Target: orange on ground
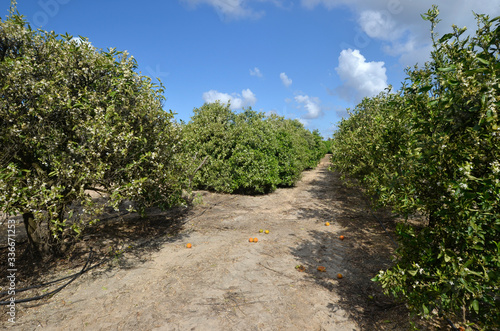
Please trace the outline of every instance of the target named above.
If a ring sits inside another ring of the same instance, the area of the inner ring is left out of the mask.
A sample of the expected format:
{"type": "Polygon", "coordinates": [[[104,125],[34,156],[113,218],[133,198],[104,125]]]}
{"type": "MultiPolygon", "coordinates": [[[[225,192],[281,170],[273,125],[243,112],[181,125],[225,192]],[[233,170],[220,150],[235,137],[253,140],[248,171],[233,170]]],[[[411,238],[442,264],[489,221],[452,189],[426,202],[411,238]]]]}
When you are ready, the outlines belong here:
{"type": "Polygon", "coordinates": [[[338,273],[337,276],[338,279],[342,279],[343,278],[342,274],[338,273]]]}
{"type": "Polygon", "coordinates": [[[327,222],[326,221],[325,226],[329,226],[330,224],[331,223],[327,222]]]}
{"type": "Polygon", "coordinates": [[[297,265],[295,268],[300,272],[303,272],[307,269],[302,265],[297,265]]]}
{"type": "Polygon", "coordinates": [[[345,237],[342,235],[338,238],[341,240],[344,240],[345,237]]]}
{"type": "Polygon", "coordinates": [[[326,272],[326,268],[323,266],[319,266],[318,265],[317,270],[321,272],[326,272]]]}
{"type": "Polygon", "coordinates": [[[187,248],[191,248],[192,246],[192,244],[191,243],[187,243],[186,246],[187,248]]]}
{"type": "Polygon", "coordinates": [[[253,240],[254,242],[258,242],[258,238],[254,238],[253,240]]]}
{"type": "Polygon", "coordinates": [[[255,240],[253,238],[249,238],[249,242],[253,242],[255,240]]]}

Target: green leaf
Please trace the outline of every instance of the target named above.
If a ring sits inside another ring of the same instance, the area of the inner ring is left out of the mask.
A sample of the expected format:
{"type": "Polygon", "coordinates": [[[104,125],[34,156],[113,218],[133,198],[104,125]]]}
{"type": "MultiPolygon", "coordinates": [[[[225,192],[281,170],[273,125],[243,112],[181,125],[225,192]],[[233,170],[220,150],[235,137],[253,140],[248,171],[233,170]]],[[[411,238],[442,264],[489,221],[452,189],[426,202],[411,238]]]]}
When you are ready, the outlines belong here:
{"type": "Polygon", "coordinates": [[[454,65],[450,65],[452,66],[442,68],[438,68],[438,71],[445,72],[449,72],[454,71],[456,70],[456,66],[454,65]]]}
{"type": "Polygon", "coordinates": [[[478,68],[470,70],[465,71],[465,74],[469,76],[472,74],[476,73],[480,73],[484,72],[489,71],[489,70],[490,69],[482,67],[484,68],[478,68]]]}
{"type": "Polygon", "coordinates": [[[495,22],[496,21],[500,21],[500,16],[498,16],[496,17],[491,19],[490,22],[491,23],[495,22]]]}
{"type": "Polygon", "coordinates": [[[454,36],[454,34],[452,33],[448,33],[446,34],[442,37],[439,40],[440,43],[442,43],[448,40],[454,36]]]}
{"type": "Polygon", "coordinates": [[[488,65],[490,64],[490,62],[479,57],[476,58],[476,59],[483,64],[488,65]]]}
{"type": "Polygon", "coordinates": [[[413,276],[415,276],[417,274],[417,270],[408,270],[408,273],[413,276]]]}
{"type": "Polygon", "coordinates": [[[424,315],[428,315],[429,313],[429,311],[425,304],[422,304],[422,307],[424,315]]]}
{"type": "Polygon", "coordinates": [[[425,93],[432,89],[432,85],[427,85],[425,86],[424,86],[420,88],[419,88],[418,92],[421,93],[425,93]]]}
{"type": "Polygon", "coordinates": [[[472,306],[472,307],[476,313],[479,313],[479,302],[475,299],[474,301],[473,299],[472,306]]]}
{"type": "Polygon", "coordinates": [[[432,107],[438,104],[439,100],[435,99],[436,100],[429,101],[427,104],[428,107],[432,107]]]}

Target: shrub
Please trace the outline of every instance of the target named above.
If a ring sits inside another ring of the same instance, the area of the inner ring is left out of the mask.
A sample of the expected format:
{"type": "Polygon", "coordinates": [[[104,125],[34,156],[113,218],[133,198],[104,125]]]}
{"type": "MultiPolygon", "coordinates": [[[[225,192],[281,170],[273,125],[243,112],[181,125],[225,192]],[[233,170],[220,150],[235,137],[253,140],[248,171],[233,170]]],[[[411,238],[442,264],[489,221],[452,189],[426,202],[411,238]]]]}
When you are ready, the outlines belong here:
{"type": "Polygon", "coordinates": [[[80,233],[85,220],[83,216],[94,217],[106,206],[116,207],[125,199],[134,200],[141,211],[151,205],[167,207],[180,202],[182,176],[177,153],[180,140],[180,130],[173,120],[173,114],[162,110],[162,87],[153,84],[149,78],[136,74],[136,61],[126,54],[112,49],[106,52],[97,50],[89,42],[74,42],[71,36],[32,30],[24,19],[12,6],[10,16],[0,22],[0,142],[2,148],[0,159],[0,210],[8,215],[22,214],[31,244],[36,252],[56,252],[61,237],[69,231],[76,235],[80,233]],[[110,194],[107,204],[97,206],[88,194],[89,190],[110,194]],[[75,221],[70,221],[73,212],[78,212],[77,205],[83,208],[75,221]],[[41,227],[43,221],[47,226],[41,227]]]}
{"type": "Polygon", "coordinates": [[[206,159],[205,164],[194,174],[193,181],[195,187],[230,193],[234,192],[254,194],[271,192],[279,186],[292,186],[300,177],[301,172],[305,169],[314,167],[322,156],[322,139],[318,132],[312,133],[307,130],[296,120],[289,120],[273,115],[266,117],[261,113],[247,109],[237,115],[232,111],[229,104],[223,104],[217,102],[204,104],[200,109],[194,109],[194,115],[191,120],[184,128],[184,140],[186,158],[198,160],[192,164],[193,172],[196,165],[206,159]]]}
{"type": "Polygon", "coordinates": [[[349,119],[343,120],[334,136],[332,167],[361,180],[379,204],[391,206],[396,212],[405,215],[420,212],[428,216],[428,224],[421,230],[406,224],[398,225],[399,247],[394,267],[380,273],[376,278],[389,293],[407,300],[410,307],[424,316],[433,316],[433,312],[452,314],[486,330],[500,327],[500,301],[498,295],[500,280],[500,125],[498,114],[500,79],[499,53],[500,37],[500,18],[490,19],[483,15],[476,15],[479,25],[475,36],[463,38],[464,29],[453,27],[453,31],[438,39],[434,31],[438,14],[437,7],[433,7],[424,18],[432,23],[432,37],[434,44],[431,61],[422,68],[407,70],[408,78],[401,90],[394,94],[386,92],[376,97],[364,100],[358,105],[349,119]]]}

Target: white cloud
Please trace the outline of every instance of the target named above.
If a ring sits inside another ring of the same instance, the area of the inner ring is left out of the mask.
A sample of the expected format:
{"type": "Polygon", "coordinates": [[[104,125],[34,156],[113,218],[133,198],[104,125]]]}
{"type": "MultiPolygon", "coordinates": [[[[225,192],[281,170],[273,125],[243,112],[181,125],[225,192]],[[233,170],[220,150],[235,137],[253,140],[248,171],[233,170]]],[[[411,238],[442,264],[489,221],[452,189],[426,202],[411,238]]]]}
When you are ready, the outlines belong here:
{"type": "MultiPolygon", "coordinates": [[[[384,51],[393,56],[399,57],[399,62],[405,66],[412,66],[417,63],[422,64],[429,59],[431,46],[430,31],[430,23],[422,19],[420,15],[426,13],[432,6],[432,2],[426,1],[415,1],[393,0],[382,1],[364,0],[300,0],[303,8],[312,9],[321,6],[329,10],[344,6],[349,7],[357,17],[357,21],[363,33],[376,40],[380,40],[387,44],[382,46],[384,51]]],[[[443,35],[452,31],[451,25],[455,24],[459,27],[467,26],[470,34],[474,33],[477,27],[476,20],[472,12],[480,14],[487,14],[492,18],[500,15],[500,6],[497,0],[478,1],[474,0],[463,0],[459,1],[439,1],[440,21],[436,29],[439,34],[443,35]]],[[[344,41],[348,44],[353,44],[353,47],[360,48],[367,46],[366,42],[362,45],[354,39],[344,41]]]]}
{"type": "Polygon", "coordinates": [[[264,11],[256,11],[245,4],[249,1],[243,0],[180,0],[190,5],[193,9],[200,5],[204,4],[212,6],[221,17],[222,18],[236,19],[247,18],[259,18],[264,15],[264,11]]]}
{"type": "Polygon", "coordinates": [[[70,42],[76,43],[78,45],[87,45],[93,48],[94,48],[90,41],[88,41],[88,38],[74,37],[70,39],[70,42]]]}
{"type": "Polygon", "coordinates": [[[280,78],[282,82],[285,87],[289,87],[292,83],[292,79],[291,79],[286,75],[287,74],[283,72],[281,73],[280,74],[280,78]]]}
{"type": "Polygon", "coordinates": [[[391,14],[387,11],[382,11],[366,10],[361,12],[358,21],[362,29],[369,37],[376,38],[384,40],[396,40],[403,34],[404,30],[396,27],[396,23],[391,14]]]}
{"type": "Polygon", "coordinates": [[[322,114],[322,109],[320,105],[321,101],[316,97],[310,97],[307,95],[298,95],[296,96],[295,97],[295,101],[300,104],[303,104],[303,106],[307,112],[304,116],[301,117],[304,119],[314,119],[320,117],[322,114]]]}
{"type": "Polygon", "coordinates": [[[307,127],[309,125],[309,121],[305,119],[301,118],[297,118],[298,121],[305,127],[307,127]]]}
{"type": "Polygon", "coordinates": [[[249,89],[244,89],[246,90],[242,90],[243,102],[243,103],[242,107],[251,106],[255,105],[255,104],[257,100],[255,94],[249,89]]]}
{"type": "Polygon", "coordinates": [[[263,75],[259,68],[257,67],[256,67],[253,69],[248,70],[250,71],[250,75],[252,76],[263,77],[263,75]]]}
{"type": "Polygon", "coordinates": [[[70,39],[70,42],[73,42],[79,45],[83,43],[85,41],[82,38],[78,37],[74,37],[70,39]]]}
{"type": "Polygon", "coordinates": [[[211,102],[219,101],[222,103],[226,103],[230,102],[231,106],[231,109],[239,109],[255,105],[257,100],[255,95],[250,89],[242,90],[241,94],[234,93],[230,95],[230,94],[219,92],[215,90],[211,90],[203,93],[203,100],[208,103],[213,103],[211,102]]]}
{"type": "Polygon", "coordinates": [[[389,44],[383,46],[383,50],[388,54],[394,56],[399,56],[399,62],[405,66],[412,66],[418,63],[420,65],[430,60],[430,56],[432,49],[432,43],[425,43],[421,44],[413,37],[412,37],[403,42],[396,41],[389,44]]]}
{"type": "Polygon", "coordinates": [[[376,95],[387,87],[387,82],[386,69],[383,62],[367,62],[364,56],[357,50],[348,49],[341,52],[339,58],[339,64],[336,70],[339,76],[343,82],[342,86],[336,89],[336,93],[346,101],[353,101],[360,102],[362,98],[376,95]]]}

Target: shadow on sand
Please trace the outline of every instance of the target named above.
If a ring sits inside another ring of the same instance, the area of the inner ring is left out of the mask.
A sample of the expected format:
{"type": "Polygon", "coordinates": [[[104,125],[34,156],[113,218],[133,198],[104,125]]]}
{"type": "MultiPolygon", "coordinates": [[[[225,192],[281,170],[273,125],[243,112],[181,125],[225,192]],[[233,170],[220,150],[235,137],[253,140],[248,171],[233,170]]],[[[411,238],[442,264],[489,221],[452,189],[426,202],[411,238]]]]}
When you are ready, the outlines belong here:
{"type": "Polygon", "coordinates": [[[315,208],[300,209],[299,216],[308,219],[316,219],[338,225],[342,230],[338,232],[312,230],[310,234],[313,239],[292,248],[292,252],[302,262],[313,281],[338,295],[341,299],[336,303],[330,303],[329,308],[333,311],[340,309],[346,311],[362,330],[404,330],[410,328],[408,312],[404,305],[383,294],[380,285],[370,280],[379,272],[391,266],[391,258],[395,251],[394,233],[397,221],[388,210],[371,211],[368,200],[360,189],[345,186],[338,175],[325,167],[320,170],[320,176],[310,184],[310,193],[319,202],[315,208]],[[317,272],[318,265],[324,266],[327,272],[317,272]],[[382,227],[379,222],[383,223],[390,235],[382,227]],[[339,235],[345,236],[345,240],[340,240],[339,235]],[[337,278],[339,274],[343,275],[341,279],[337,278]]]}

